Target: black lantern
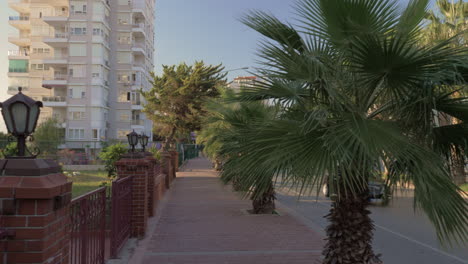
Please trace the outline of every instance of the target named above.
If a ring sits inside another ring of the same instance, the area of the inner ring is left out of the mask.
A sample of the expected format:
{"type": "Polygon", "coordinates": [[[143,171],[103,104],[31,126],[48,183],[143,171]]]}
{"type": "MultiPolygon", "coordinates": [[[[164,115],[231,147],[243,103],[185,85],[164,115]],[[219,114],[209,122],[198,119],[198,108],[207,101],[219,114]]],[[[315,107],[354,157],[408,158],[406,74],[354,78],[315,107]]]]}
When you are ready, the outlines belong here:
{"type": "Polygon", "coordinates": [[[135,151],[135,147],[138,143],[139,139],[139,135],[133,130],[134,131],[127,135],[128,142],[131,147],[131,152],[133,152],[135,151]]]}
{"type": "Polygon", "coordinates": [[[26,138],[32,134],[36,127],[38,118],[40,113],[40,108],[44,106],[41,101],[36,101],[22,93],[22,88],[18,87],[19,92],[4,102],[0,104],[1,109],[2,107],[2,113],[8,132],[12,135],[17,138],[18,157],[25,157],[26,145],[26,138]]]}
{"type": "Polygon", "coordinates": [[[140,137],[140,143],[142,146],[142,152],[145,152],[145,149],[148,144],[149,138],[150,137],[144,134],[146,133],[143,133],[140,137]]]}

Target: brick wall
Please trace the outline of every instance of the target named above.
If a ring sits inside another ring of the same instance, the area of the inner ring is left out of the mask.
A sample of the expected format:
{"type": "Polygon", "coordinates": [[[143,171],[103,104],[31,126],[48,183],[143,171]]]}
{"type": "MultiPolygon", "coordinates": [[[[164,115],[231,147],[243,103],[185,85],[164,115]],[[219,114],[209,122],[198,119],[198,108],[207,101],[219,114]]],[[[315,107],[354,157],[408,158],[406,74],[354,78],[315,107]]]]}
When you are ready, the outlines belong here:
{"type": "MultiPolygon", "coordinates": [[[[14,232],[14,236],[0,242],[0,264],[29,263],[68,263],[69,247],[69,235],[67,229],[69,225],[69,214],[72,182],[67,182],[67,178],[62,174],[57,172],[57,168],[51,168],[49,172],[44,167],[36,171],[38,175],[21,176],[11,175],[0,176],[0,205],[1,225],[9,231],[14,232]]],[[[35,160],[34,164],[41,166],[48,166],[40,160],[35,160]]],[[[28,162],[24,160],[23,166],[28,166],[28,162]]],[[[33,174],[35,167],[28,173],[33,174]]]]}
{"type": "Polygon", "coordinates": [[[116,162],[117,172],[119,178],[130,176],[133,177],[132,184],[133,184],[132,195],[132,228],[131,237],[144,237],[147,227],[149,214],[148,207],[148,196],[149,198],[148,187],[149,177],[152,172],[148,172],[151,166],[150,161],[143,157],[133,156],[128,156],[116,162]]]}

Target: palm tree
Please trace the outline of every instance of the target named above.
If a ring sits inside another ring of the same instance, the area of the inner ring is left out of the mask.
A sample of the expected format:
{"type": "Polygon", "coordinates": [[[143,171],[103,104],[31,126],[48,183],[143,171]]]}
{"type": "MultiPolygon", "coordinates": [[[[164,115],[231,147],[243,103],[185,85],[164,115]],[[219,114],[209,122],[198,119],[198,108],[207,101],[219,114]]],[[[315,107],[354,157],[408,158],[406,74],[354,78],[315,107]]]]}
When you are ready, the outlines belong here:
{"type": "MultiPolygon", "coordinates": [[[[258,74],[264,81],[251,88],[246,88],[238,98],[243,101],[271,100],[281,108],[276,118],[250,127],[242,132],[242,139],[248,143],[236,147],[236,151],[243,154],[236,158],[232,171],[241,168],[244,175],[241,180],[266,191],[271,180],[264,175],[271,174],[281,176],[281,183],[299,187],[302,194],[328,181],[331,192],[335,194],[330,212],[326,217],[330,223],[326,230],[327,243],[324,249],[324,263],[380,263],[372,248],[373,225],[368,208],[368,178],[384,164],[389,169],[389,183],[413,183],[415,206],[424,210],[434,224],[441,242],[465,242],[468,238],[468,204],[461,196],[462,191],[451,181],[446,161],[435,149],[442,149],[454,145],[462,147],[467,142],[468,99],[448,97],[445,89],[452,87],[464,88],[467,69],[466,58],[467,48],[452,46],[449,39],[435,45],[419,46],[421,26],[428,4],[428,0],[412,0],[402,12],[392,0],[299,0],[296,5],[297,27],[285,23],[265,12],[251,11],[241,21],[267,38],[260,44],[258,74]],[[434,110],[462,120],[456,128],[439,129],[434,126],[434,110]],[[451,137],[440,137],[444,132],[451,137]]],[[[227,165],[222,172],[223,176],[233,173],[227,165]]]]}
{"type": "MultiPolygon", "coordinates": [[[[453,39],[451,46],[463,46],[468,47],[466,30],[468,29],[468,3],[466,3],[461,0],[456,1],[438,0],[436,2],[437,11],[432,10],[427,13],[426,18],[429,22],[423,31],[422,38],[422,44],[435,43],[452,38],[453,39]]],[[[454,182],[459,185],[465,183],[466,174],[465,173],[465,166],[467,157],[466,150],[454,144],[449,151],[442,149],[448,161],[454,182]]],[[[448,125],[456,125],[460,122],[457,118],[444,116],[440,116],[438,121],[439,124],[448,125]]],[[[456,98],[460,96],[460,92],[451,93],[451,97],[456,98]]]]}
{"type": "Polygon", "coordinates": [[[242,146],[250,142],[244,140],[243,134],[253,126],[257,126],[264,122],[271,119],[275,114],[275,109],[264,104],[255,102],[243,103],[230,103],[233,96],[233,92],[229,90],[221,91],[222,99],[215,100],[208,104],[208,108],[210,115],[206,118],[203,128],[200,132],[197,141],[205,145],[204,151],[207,156],[216,163],[224,163],[219,169],[225,171],[221,179],[226,183],[232,183],[235,190],[244,192],[252,200],[253,214],[272,214],[275,208],[275,193],[272,181],[273,173],[265,169],[261,177],[268,179],[261,183],[266,183],[267,187],[261,186],[257,186],[241,179],[247,175],[242,172],[243,168],[237,163],[237,159],[243,154],[240,150],[242,146]]]}

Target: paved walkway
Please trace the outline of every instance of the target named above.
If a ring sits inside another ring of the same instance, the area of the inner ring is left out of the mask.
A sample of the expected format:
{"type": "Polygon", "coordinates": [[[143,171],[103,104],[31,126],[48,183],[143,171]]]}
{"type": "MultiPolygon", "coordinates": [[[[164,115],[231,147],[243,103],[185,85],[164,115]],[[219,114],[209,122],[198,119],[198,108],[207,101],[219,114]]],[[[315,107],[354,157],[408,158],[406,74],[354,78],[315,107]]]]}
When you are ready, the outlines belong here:
{"type": "Polygon", "coordinates": [[[288,214],[276,215],[250,215],[244,211],[251,206],[249,201],[240,199],[239,195],[231,191],[230,187],[222,185],[217,177],[216,173],[211,170],[211,165],[205,158],[197,158],[188,163],[184,171],[177,174],[177,179],[171,190],[154,230],[140,245],[130,263],[185,264],[247,264],[251,263],[274,264],[289,264],[316,263],[320,256],[323,240],[319,234],[313,231],[288,214]]]}

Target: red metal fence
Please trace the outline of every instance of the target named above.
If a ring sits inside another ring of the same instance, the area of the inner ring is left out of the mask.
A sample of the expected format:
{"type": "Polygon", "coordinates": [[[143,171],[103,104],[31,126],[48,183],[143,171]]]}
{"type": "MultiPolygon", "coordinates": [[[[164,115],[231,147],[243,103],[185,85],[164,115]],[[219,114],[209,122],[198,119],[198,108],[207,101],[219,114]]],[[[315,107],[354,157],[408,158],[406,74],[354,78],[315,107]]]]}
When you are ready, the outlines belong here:
{"type": "Polygon", "coordinates": [[[111,257],[116,257],[118,253],[130,236],[131,229],[132,191],[132,177],[126,177],[113,181],[112,186],[112,217],[111,224],[112,222],[111,239],[111,257]]]}
{"type": "Polygon", "coordinates": [[[105,256],[105,221],[106,199],[106,187],[102,187],[97,190],[76,198],[72,200],[70,216],[71,218],[71,227],[70,264],[103,264],[105,256]]]}

